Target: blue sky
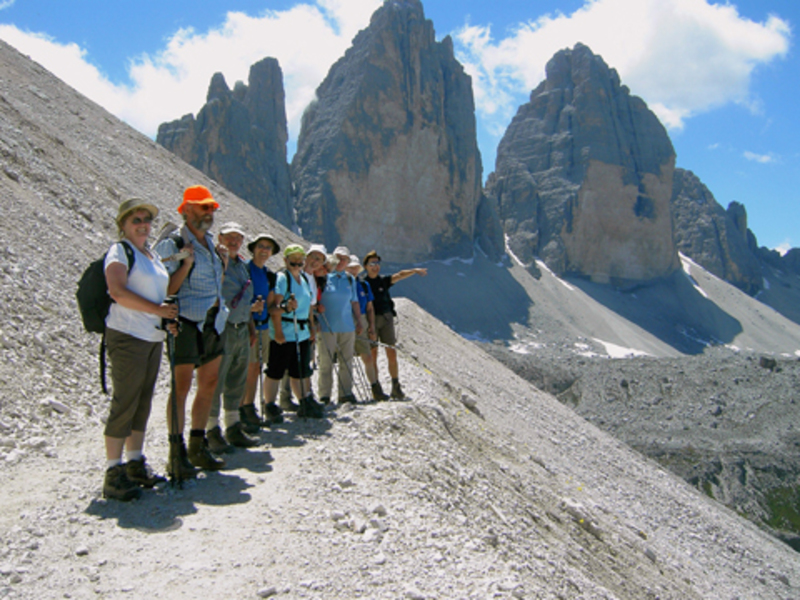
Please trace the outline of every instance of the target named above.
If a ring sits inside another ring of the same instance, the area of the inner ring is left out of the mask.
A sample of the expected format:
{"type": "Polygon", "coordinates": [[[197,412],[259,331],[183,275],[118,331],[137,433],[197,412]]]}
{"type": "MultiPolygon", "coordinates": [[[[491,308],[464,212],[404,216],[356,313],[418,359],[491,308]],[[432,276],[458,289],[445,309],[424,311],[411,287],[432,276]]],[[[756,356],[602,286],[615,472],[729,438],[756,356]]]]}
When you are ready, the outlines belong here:
{"type": "MultiPolygon", "coordinates": [[[[544,76],[544,66],[554,52],[582,41],[619,71],[623,83],[647,102],[667,127],[677,153],[677,165],[695,172],[724,207],[734,200],[746,205],[750,225],[760,244],[776,249],[800,245],[798,210],[800,174],[800,111],[797,107],[800,73],[795,31],[800,19],[800,3],[795,0],[516,0],[423,0],[426,16],[433,21],[438,39],[452,35],[457,57],[472,76],[485,178],[493,169],[497,143],[517,109],[544,76]]],[[[91,0],[0,0],[0,37],[34,59],[74,87],[152,138],[159,123],[200,110],[213,72],[222,71],[229,84],[246,79],[250,65],[265,56],[277,56],[284,71],[292,156],[302,113],[331,64],[344,53],[356,32],[365,27],[381,0],[227,0],[109,1],[91,0]]]]}

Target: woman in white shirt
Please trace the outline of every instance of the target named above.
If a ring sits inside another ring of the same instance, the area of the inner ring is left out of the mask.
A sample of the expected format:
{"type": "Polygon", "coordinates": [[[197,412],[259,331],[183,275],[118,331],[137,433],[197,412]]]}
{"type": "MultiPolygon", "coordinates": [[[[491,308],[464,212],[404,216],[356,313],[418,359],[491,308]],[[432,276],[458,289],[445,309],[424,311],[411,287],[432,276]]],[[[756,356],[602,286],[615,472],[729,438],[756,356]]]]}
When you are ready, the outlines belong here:
{"type": "Polygon", "coordinates": [[[143,449],[145,432],[160,364],[164,337],[162,319],[177,319],[178,305],[165,303],[169,276],[159,257],[147,244],[152,222],[159,210],[152,204],[134,197],[120,205],[116,221],[121,240],[112,245],[106,255],[104,267],[109,294],[113,300],[106,322],[107,351],[111,364],[113,394],[105,432],[107,468],[103,490],[105,497],[126,501],[141,496],[141,486],[150,488],[165,479],[152,473],[146,464],[143,449]],[[123,447],[127,461],[122,460],[123,447]],[[127,245],[132,253],[123,246],[127,245]]]}

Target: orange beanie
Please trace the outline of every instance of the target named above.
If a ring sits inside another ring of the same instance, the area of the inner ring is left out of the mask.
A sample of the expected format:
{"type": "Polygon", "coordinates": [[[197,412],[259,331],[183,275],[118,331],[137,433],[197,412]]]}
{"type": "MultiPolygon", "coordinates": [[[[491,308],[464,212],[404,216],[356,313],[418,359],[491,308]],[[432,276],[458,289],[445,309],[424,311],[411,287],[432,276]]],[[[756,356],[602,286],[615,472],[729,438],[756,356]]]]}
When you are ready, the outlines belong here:
{"type": "Polygon", "coordinates": [[[210,203],[214,205],[214,210],[219,209],[219,204],[215,201],[207,187],[200,185],[187,187],[184,192],[182,204],[177,208],[178,212],[182,214],[187,204],[206,204],[210,203]]]}

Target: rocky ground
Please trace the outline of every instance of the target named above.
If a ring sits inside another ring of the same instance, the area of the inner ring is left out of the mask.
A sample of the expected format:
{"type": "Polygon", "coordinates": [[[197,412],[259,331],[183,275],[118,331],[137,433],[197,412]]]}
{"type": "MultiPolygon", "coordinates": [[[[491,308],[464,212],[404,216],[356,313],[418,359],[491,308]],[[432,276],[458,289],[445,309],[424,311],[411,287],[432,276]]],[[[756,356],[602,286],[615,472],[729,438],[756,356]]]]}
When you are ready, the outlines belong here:
{"type": "MultiPolygon", "coordinates": [[[[792,598],[800,595],[800,561],[795,553],[587,423],[407,302],[399,303],[403,318],[402,376],[411,400],[333,410],[324,421],[294,421],[262,434],[263,447],[233,455],[229,468],[176,490],[166,486],[128,504],[102,500],[102,419],[106,399],[96,393],[80,393],[83,402],[62,407],[42,397],[3,403],[3,418],[8,426],[9,412],[25,413],[26,430],[4,431],[5,467],[0,475],[3,509],[0,519],[0,595],[11,598],[71,597],[196,597],[200,585],[223,597],[350,598],[792,598]],[[29,444],[29,431],[44,441],[29,444]]],[[[162,381],[149,435],[148,456],[161,469],[167,452],[163,410],[167,391],[162,381]]]]}
{"type": "Polygon", "coordinates": [[[635,357],[614,360],[596,353],[604,350],[590,343],[560,349],[558,354],[544,348],[515,346],[513,350],[495,345],[485,346],[488,351],[537,387],[555,395],[578,414],[670,469],[700,490],[760,524],[800,550],[800,461],[796,458],[800,440],[800,361],[797,357],[773,356],[718,347],[700,355],[671,358],[635,357]]]}

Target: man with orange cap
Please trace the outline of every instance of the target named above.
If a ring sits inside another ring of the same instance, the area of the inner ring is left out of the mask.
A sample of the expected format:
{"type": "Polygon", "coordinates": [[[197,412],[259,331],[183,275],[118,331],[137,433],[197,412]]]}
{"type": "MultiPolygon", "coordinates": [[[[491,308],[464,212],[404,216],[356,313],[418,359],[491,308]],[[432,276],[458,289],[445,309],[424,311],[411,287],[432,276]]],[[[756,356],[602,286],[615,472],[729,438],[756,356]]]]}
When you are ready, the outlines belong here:
{"type": "MultiPolygon", "coordinates": [[[[182,480],[197,476],[195,467],[207,470],[217,470],[224,467],[225,463],[211,454],[205,435],[206,424],[209,416],[223,352],[222,334],[227,318],[228,310],[222,298],[223,273],[227,267],[228,252],[225,246],[215,246],[213,238],[209,232],[214,220],[214,212],[220,207],[207,187],[196,185],[186,188],[178,212],[183,216],[184,226],[176,233],[159,242],[156,249],[160,256],[171,257],[164,262],[171,277],[167,293],[177,295],[181,328],[175,342],[175,379],[178,421],[176,429],[171,422],[168,430],[180,432],[170,445],[170,452],[180,451],[180,460],[169,459],[170,469],[178,469],[172,465],[179,465],[180,472],[171,474],[177,479],[182,480]],[[185,405],[196,370],[197,376],[197,388],[191,411],[191,425],[188,452],[184,443],[185,405]]],[[[168,410],[168,423],[172,419],[168,410]]]]}

